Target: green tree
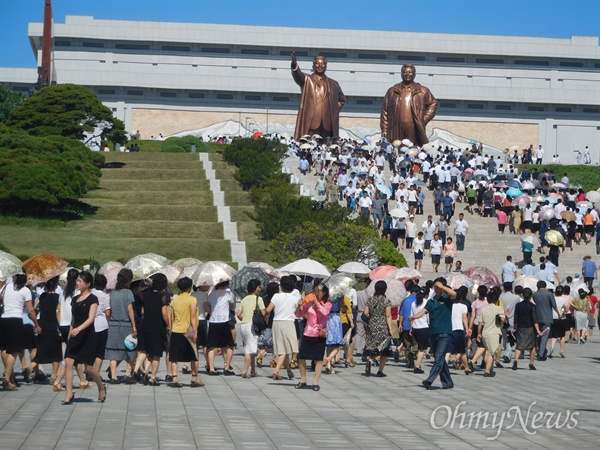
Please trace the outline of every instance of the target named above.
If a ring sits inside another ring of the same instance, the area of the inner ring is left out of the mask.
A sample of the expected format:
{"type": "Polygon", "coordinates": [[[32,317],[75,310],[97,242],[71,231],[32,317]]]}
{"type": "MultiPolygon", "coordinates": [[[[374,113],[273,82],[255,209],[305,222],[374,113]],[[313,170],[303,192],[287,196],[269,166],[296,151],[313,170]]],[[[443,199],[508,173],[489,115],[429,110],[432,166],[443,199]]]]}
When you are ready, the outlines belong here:
{"type": "Polygon", "coordinates": [[[17,106],[24,101],[24,96],[11,90],[5,85],[0,85],[0,123],[6,123],[13,109],[17,106]]]}
{"type": "Polygon", "coordinates": [[[123,144],[127,141],[124,124],[121,120],[114,117],[111,109],[103,105],[94,92],[82,86],[71,84],[44,87],[22,103],[14,108],[7,123],[12,126],[22,129],[35,136],[43,136],[58,135],[83,140],[87,134],[100,130],[100,135],[103,139],[123,144]]]}
{"type": "Polygon", "coordinates": [[[104,162],[104,155],[92,152],[79,141],[61,136],[50,136],[42,137],[32,136],[23,131],[0,125],[0,208],[3,212],[29,216],[43,216],[58,215],[64,217],[78,217],[90,211],[91,207],[76,200],[92,189],[97,188],[101,174],[100,169],[104,162]]]}

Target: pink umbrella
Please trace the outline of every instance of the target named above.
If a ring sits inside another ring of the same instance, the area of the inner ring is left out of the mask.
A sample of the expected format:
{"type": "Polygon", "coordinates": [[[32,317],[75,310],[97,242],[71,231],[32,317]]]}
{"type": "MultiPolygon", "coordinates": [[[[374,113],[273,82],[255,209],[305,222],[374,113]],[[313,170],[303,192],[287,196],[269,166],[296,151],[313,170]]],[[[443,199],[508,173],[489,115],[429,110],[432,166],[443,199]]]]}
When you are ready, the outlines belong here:
{"type": "Polygon", "coordinates": [[[513,199],[512,205],[514,206],[518,206],[522,209],[526,207],[530,202],[530,198],[526,195],[522,195],[513,199]]]}
{"type": "Polygon", "coordinates": [[[549,195],[549,197],[553,197],[559,199],[564,200],[563,196],[557,193],[553,192],[552,191],[549,195]]]}
{"type": "Polygon", "coordinates": [[[495,183],[493,186],[497,188],[507,188],[509,187],[506,183],[502,182],[498,183],[495,183]]]}
{"type": "Polygon", "coordinates": [[[380,266],[374,269],[370,272],[369,277],[372,280],[376,280],[388,277],[389,276],[394,272],[398,270],[397,266],[385,265],[384,266],[380,266]]]}
{"type": "Polygon", "coordinates": [[[106,270],[105,270],[103,274],[106,278],[107,280],[107,284],[106,289],[110,290],[114,290],[116,287],[117,276],[122,267],[114,266],[106,270]]]}
{"type": "MultiPolygon", "coordinates": [[[[400,306],[403,300],[407,297],[407,293],[403,283],[399,280],[392,278],[385,278],[381,281],[385,281],[387,285],[386,293],[386,297],[391,301],[392,307],[400,306]]],[[[374,294],[374,290],[376,282],[372,282],[366,289],[366,292],[371,298],[374,294]]]]}
{"type": "Polygon", "coordinates": [[[415,279],[424,278],[422,274],[417,270],[409,267],[405,267],[397,270],[396,272],[392,274],[392,277],[403,282],[403,283],[410,279],[415,279]]]}
{"type": "Polygon", "coordinates": [[[535,189],[535,185],[530,181],[526,181],[522,183],[521,188],[523,190],[530,190],[535,189]]]}
{"type": "Polygon", "coordinates": [[[470,180],[472,177],[474,172],[472,168],[467,168],[461,175],[463,180],[470,180]]]}
{"type": "Polygon", "coordinates": [[[473,281],[463,273],[455,272],[451,272],[442,276],[448,281],[448,286],[453,289],[457,289],[463,286],[467,287],[469,290],[473,285],[473,281]]]}
{"type": "Polygon", "coordinates": [[[501,285],[496,275],[489,269],[485,267],[481,266],[476,266],[466,269],[463,273],[472,280],[474,284],[480,285],[484,285],[488,287],[496,286],[501,285]]]}

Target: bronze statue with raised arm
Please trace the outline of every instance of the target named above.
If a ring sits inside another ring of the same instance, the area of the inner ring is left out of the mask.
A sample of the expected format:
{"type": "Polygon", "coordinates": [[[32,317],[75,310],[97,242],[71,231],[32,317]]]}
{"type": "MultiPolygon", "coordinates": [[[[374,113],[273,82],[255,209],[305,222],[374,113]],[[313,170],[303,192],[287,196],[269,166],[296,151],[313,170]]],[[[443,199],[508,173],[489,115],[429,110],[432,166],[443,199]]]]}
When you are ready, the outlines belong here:
{"type": "Polygon", "coordinates": [[[339,114],[346,101],[342,90],[337,82],[324,74],[327,68],[327,59],[322,56],[315,57],[313,61],[313,73],[309,75],[303,74],[298,65],[295,52],[291,52],[291,68],[294,81],[301,87],[302,95],[296,125],[294,138],[298,140],[301,136],[319,134],[324,138],[339,136],[339,114]]]}
{"type": "Polygon", "coordinates": [[[429,89],[414,81],[416,73],[415,67],[410,63],[401,67],[402,82],[390,87],[385,96],[380,116],[380,123],[381,133],[391,142],[398,140],[408,139],[416,145],[421,146],[428,143],[426,124],[432,120],[436,113],[439,104],[429,89]]]}

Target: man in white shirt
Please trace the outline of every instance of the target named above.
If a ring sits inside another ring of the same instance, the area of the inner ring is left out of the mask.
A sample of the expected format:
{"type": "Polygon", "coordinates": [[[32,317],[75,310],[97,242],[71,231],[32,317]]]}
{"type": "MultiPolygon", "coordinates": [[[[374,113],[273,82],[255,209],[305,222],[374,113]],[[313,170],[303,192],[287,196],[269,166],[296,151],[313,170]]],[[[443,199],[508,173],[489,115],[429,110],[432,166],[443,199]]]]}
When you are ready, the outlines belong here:
{"type": "Polygon", "coordinates": [[[430,243],[430,255],[432,260],[432,264],[434,272],[438,272],[438,267],[440,263],[442,246],[443,246],[442,240],[440,239],[439,234],[436,233],[433,240],[430,243]]]}
{"type": "Polygon", "coordinates": [[[460,212],[459,219],[455,221],[454,230],[454,234],[457,246],[457,251],[463,251],[466,237],[467,233],[468,235],[468,230],[469,226],[466,220],[464,220],[464,214],[460,212]]]}
{"type": "Polygon", "coordinates": [[[426,160],[422,163],[421,168],[421,170],[423,174],[423,179],[427,184],[429,177],[429,175],[431,167],[431,163],[427,160],[426,160]]]}
{"type": "Polygon", "coordinates": [[[541,165],[542,163],[545,152],[541,145],[540,144],[536,153],[536,160],[535,164],[537,165],[541,165]]]}
{"type": "Polygon", "coordinates": [[[409,199],[408,198],[408,191],[405,187],[405,184],[401,182],[399,187],[396,191],[396,200],[399,201],[400,201],[400,197],[404,197],[405,200],[409,199]]]}
{"type": "Polygon", "coordinates": [[[517,272],[517,267],[512,261],[512,256],[506,256],[506,263],[501,267],[502,275],[502,283],[512,282],[515,280],[517,272]]]}

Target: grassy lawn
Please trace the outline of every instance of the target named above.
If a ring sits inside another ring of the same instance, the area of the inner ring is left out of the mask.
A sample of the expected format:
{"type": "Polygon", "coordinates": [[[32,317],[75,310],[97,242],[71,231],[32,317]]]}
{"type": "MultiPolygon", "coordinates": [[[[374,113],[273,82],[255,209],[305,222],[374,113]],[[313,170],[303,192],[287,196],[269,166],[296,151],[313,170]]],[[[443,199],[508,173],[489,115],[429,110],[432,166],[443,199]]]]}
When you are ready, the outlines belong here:
{"type": "MultiPolygon", "coordinates": [[[[160,141],[140,141],[141,153],[125,153],[111,152],[105,154],[107,166],[103,170],[99,189],[89,192],[82,200],[99,208],[96,214],[79,221],[64,222],[49,220],[0,216],[0,241],[16,256],[27,257],[46,252],[55,254],[68,260],[90,258],[102,263],[111,260],[124,260],[141,253],[154,252],[173,260],[183,257],[193,257],[203,260],[231,261],[230,242],[223,240],[223,226],[218,222],[212,194],[197,154],[160,153],[160,141]]],[[[226,204],[230,206],[232,220],[238,222],[238,235],[246,244],[248,261],[268,261],[267,252],[268,244],[257,239],[255,223],[246,214],[252,210],[248,197],[233,177],[234,169],[224,162],[218,150],[223,148],[217,144],[211,144],[211,158],[225,195],[226,204]]]]}
{"type": "Polygon", "coordinates": [[[566,172],[571,184],[581,184],[586,192],[600,188],[600,167],[592,165],[557,165],[549,164],[547,165],[518,165],[520,173],[526,167],[528,167],[531,173],[536,168],[539,173],[546,172],[553,173],[558,182],[563,177],[566,172]]]}

